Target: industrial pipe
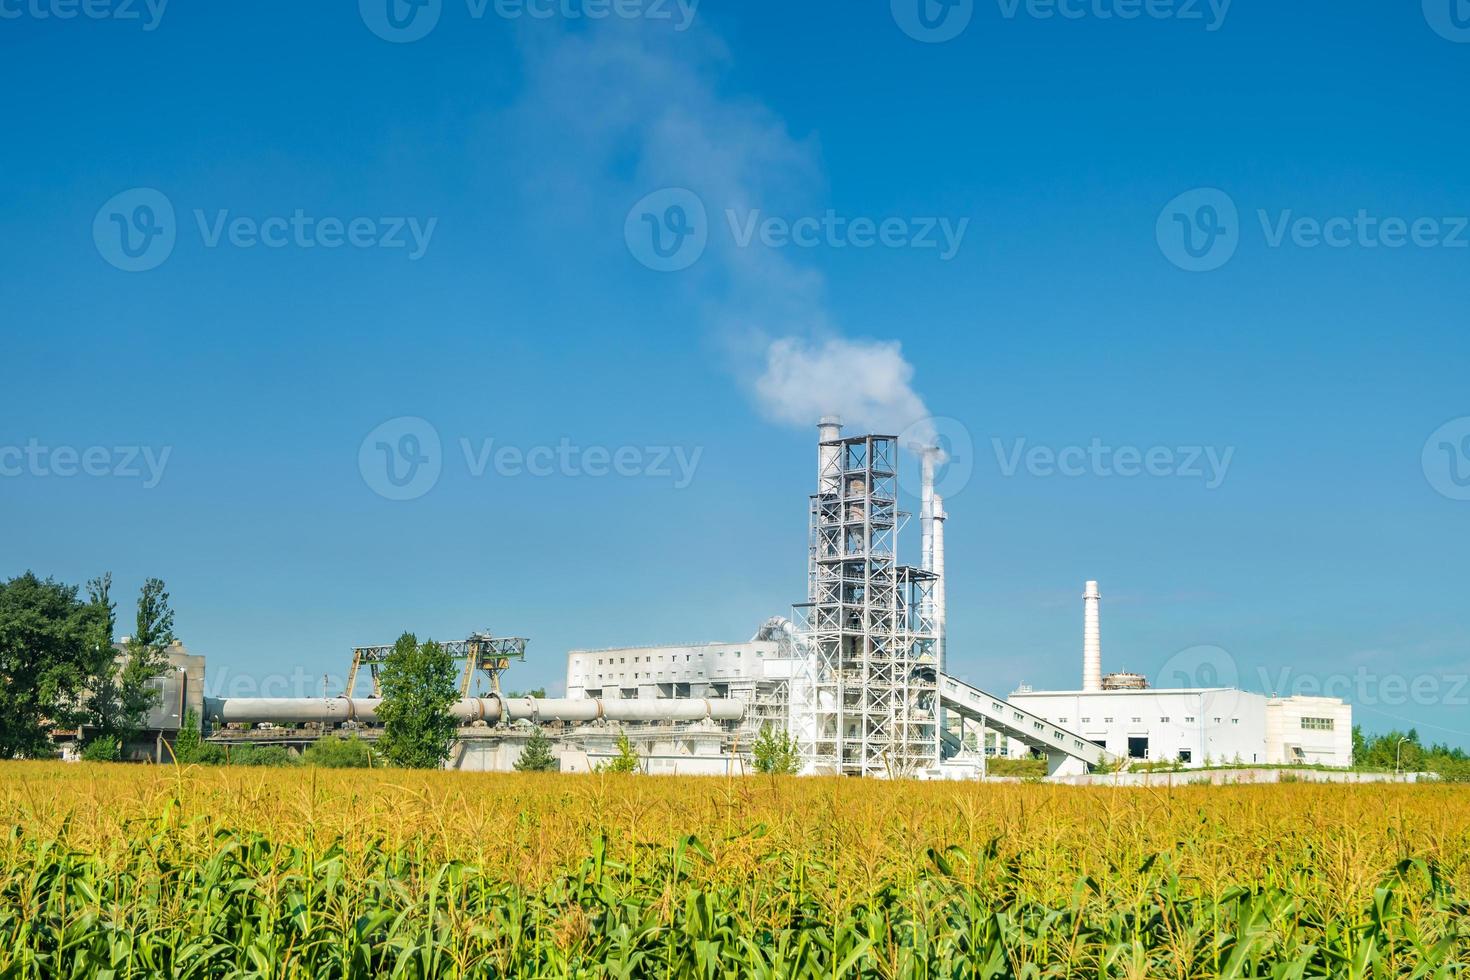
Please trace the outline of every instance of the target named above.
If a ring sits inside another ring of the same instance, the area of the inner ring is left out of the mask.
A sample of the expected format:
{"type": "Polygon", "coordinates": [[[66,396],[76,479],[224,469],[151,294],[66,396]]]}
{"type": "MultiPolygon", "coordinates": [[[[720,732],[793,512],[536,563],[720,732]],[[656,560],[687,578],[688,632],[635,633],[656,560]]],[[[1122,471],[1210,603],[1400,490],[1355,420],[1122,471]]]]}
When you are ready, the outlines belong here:
{"type": "MultiPolygon", "coordinates": [[[[492,695],[462,700],[451,706],[450,711],[461,723],[515,721],[549,722],[553,721],[588,722],[600,719],[627,722],[741,721],[745,714],[745,702],[731,699],[507,699],[492,695]]],[[[206,717],[219,723],[330,724],[353,722],[368,724],[379,722],[377,711],[382,699],[325,698],[321,699],[205,698],[206,717]]]]}
{"type": "Polygon", "coordinates": [[[1087,581],[1084,594],[1084,635],[1083,680],[1082,689],[1086,692],[1097,692],[1103,690],[1101,662],[1100,637],[1100,593],[1097,581],[1087,581]]]}

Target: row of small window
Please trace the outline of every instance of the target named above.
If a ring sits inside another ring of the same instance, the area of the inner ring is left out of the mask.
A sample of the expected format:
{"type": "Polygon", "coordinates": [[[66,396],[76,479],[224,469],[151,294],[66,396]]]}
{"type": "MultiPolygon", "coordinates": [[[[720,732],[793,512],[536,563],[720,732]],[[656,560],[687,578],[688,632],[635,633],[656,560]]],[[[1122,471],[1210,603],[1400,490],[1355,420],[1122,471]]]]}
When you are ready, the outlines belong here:
{"type": "Polygon", "coordinates": [[[1325,718],[1303,717],[1301,720],[1301,727],[1306,730],[1329,731],[1335,730],[1335,719],[1331,718],[1325,718]]]}
{"type": "MultiPolygon", "coordinates": [[[[1182,718],[1184,724],[1196,724],[1196,716],[1186,716],[1182,718]]],[[[1167,724],[1171,722],[1170,716],[1162,716],[1157,721],[1162,724],[1167,724]]],[[[1130,722],[1134,724],[1141,724],[1144,720],[1140,717],[1131,717],[1130,722]]],[[[1116,720],[1112,717],[1104,717],[1101,721],[1105,724],[1112,724],[1116,720]]],[[[1057,720],[1057,724],[1062,725],[1069,723],[1068,717],[1062,717],[1057,720]]],[[[1089,717],[1081,717],[1080,724],[1090,724],[1093,720],[1089,717]]],[[[1223,718],[1215,717],[1212,722],[1217,725],[1223,723],[1223,718]]],[[[1240,722],[1240,718],[1231,718],[1230,723],[1237,726],[1240,722]]],[[[1304,719],[1304,727],[1308,727],[1305,723],[1308,719],[1304,719]]],[[[1327,720],[1330,729],[1331,722],[1327,720]]]]}
{"type": "MultiPolygon", "coordinates": [[[[616,658],[616,663],[622,664],[628,662],[626,657],[616,658]]],[[[691,661],[693,655],[687,654],[682,658],[686,663],[691,661]]],[[[652,656],[645,656],[642,662],[649,663],[653,662],[652,656]]],[[[742,658],[742,651],[735,651],[733,655],[737,659],[742,658]]],[[[678,662],[678,655],[670,655],[670,662],[678,662]]],[[[602,658],[598,658],[596,665],[601,666],[605,663],[602,658]]],[[[606,664],[611,665],[615,662],[613,658],[609,657],[606,664]]],[[[664,655],[659,655],[658,659],[660,663],[664,662],[664,655]]],[[[726,652],[720,651],[716,655],[723,658],[726,652]]],[[[635,656],[632,660],[635,664],[639,662],[639,658],[635,656]]],[[[701,658],[705,655],[701,653],[701,658]]]]}

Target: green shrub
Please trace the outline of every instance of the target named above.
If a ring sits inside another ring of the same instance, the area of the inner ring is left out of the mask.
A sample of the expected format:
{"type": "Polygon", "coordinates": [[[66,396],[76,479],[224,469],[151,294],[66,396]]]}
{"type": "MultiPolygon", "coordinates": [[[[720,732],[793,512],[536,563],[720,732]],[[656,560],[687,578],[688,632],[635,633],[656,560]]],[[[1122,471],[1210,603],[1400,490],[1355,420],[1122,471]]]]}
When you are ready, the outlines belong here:
{"type": "Polygon", "coordinates": [[[376,764],[372,748],[368,742],[354,734],[347,737],[332,735],[321,738],[306,748],[301,759],[304,764],[329,768],[370,768],[376,764]]]}
{"type": "Polygon", "coordinates": [[[119,761],[120,748],[117,738],[110,736],[98,736],[87,741],[82,750],[81,757],[87,761],[119,761]]]}

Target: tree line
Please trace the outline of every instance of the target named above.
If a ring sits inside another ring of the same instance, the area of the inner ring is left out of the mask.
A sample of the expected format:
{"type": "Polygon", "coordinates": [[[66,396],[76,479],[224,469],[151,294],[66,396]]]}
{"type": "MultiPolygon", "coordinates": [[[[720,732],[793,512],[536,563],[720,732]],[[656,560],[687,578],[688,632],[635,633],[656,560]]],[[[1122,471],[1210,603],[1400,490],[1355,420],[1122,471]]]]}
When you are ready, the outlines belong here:
{"type": "Polygon", "coordinates": [[[0,583],[0,759],[48,757],[52,752],[52,732],[74,730],[85,733],[84,753],[90,758],[116,758],[121,747],[143,730],[147,715],[162,696],[154,683],[167,669],[166,648],[175,641],[174,616],[163,580],[149,577],[138,595],[134,630],[119,655],[115,642],[117,619],[110,574],[101,575],[80,588],[27,573],[0,583]]]}

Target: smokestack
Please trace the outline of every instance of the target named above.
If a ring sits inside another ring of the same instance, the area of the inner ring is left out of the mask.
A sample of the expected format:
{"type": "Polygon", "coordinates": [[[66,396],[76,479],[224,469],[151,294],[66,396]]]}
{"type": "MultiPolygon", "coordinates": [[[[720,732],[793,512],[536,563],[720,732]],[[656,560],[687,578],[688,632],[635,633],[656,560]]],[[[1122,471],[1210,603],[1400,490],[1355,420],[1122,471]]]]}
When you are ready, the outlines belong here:
{"type": "Polygon", "coordinates": [[[818,490],[820,494],[835,494],[839,492],[841,484],[840,467],[840,447],[825,445],[841,438],[842,420],[836,416],[824,416],[818,424],[819,447],[818,490]]]}
{"type": "Polygon", "coordinates": [[[946,625],[947,617],[944,542],[944,528],[947,517],[941,496],[933,494],[931,506],[932,527],[931,542],[931,569],[937,576],[933,587],[936,642],[936,670],[941,674],[945,673],[947,649],[947,638],[946,625]]]}
{"type": "Polygon", "coordinates": [[[920,523],[921,527],[921,569],[934,571],[933,537],[934,531],[934,472],[938,450],[930,447],[922,447],[918,449],[921,467],[920,523]]]}
{"type": "Polygon", "coordinates": [[[1097,581],[1087,581],[1084,595],[1084,640],[1082,689],[1086,692],[1103,691],[1101,661],[1100,636],[1100,593],[1097,581]]]}

